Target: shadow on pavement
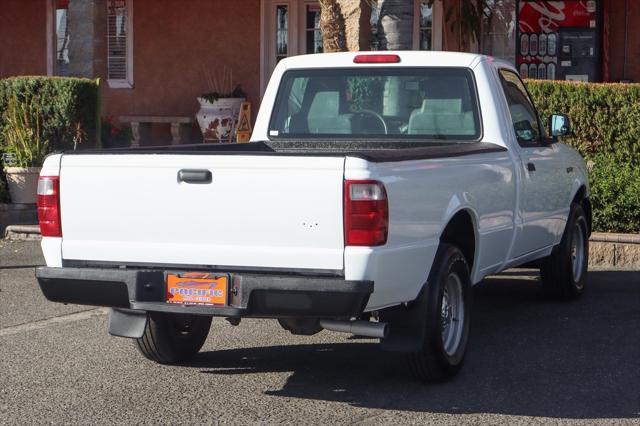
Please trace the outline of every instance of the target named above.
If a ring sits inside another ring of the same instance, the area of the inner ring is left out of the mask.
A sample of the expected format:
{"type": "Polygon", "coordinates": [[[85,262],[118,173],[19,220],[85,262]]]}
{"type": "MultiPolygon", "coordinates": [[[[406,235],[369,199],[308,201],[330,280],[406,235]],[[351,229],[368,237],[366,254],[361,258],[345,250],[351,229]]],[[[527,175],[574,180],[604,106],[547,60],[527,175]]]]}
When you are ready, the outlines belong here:
{"type": "Polygon", "coordinates": [[[474,306],[471,341],[465,366],[459,376],[450,383],[439,385],[424,385],[411,378],[400,355],[382,352],[372,341],[355,340],[339,344],[317,344],[252,348],[203,353],[189,367],[202,369],[203,373],[233,375],[291,371],[291,375],[281,390],[265,392],[271,396],[346,402],[358,406],[384,409],[450,413],[484,413],[561,418],[640,418],[640,272],[628,272],[590,271],[588,290],[580,301],[564,304],[545,300],[536,281],[504,276],[488,279],[474,290],[474,306]]]}

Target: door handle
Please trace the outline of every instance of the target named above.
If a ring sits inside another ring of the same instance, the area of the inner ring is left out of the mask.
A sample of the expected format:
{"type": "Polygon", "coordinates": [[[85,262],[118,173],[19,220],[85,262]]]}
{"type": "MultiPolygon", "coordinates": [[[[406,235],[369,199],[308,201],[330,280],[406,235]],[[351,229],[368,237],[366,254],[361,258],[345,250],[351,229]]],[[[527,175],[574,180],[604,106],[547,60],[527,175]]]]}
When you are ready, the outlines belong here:
{"type": "Polygon", "coordinates": [[[533,172],[536,171],[536,168],[534,163],[529,162],[528,164],[527,162],[527,169],[529,172],[533,172]]]}
{"type": "Polygon", "coordinates": [[[182,182],[192,184],[207,184],[212,182],[212,175],[211,171],[207,170],[189,170],[185,169],[178,172],[178,182],[182,182]]]}

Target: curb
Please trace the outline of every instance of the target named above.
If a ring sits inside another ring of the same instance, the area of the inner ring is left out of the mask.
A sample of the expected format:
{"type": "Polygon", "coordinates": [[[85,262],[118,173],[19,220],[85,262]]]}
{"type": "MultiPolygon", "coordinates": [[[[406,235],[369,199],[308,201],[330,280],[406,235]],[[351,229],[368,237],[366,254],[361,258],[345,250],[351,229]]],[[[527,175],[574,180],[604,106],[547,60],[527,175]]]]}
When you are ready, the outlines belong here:
{"type": "Polygon", "coordinates": [[[590,240],[592,242],[604,242],[626,244],[640,244],[640,234],[632,234],[610,233],[592,233],[590,240]]]}
{"type": "Polygon", "coordinates": [[[589,266],[593,267],[640,270],[640,235],[636,234],[595,233],[590,237],[589,258],[589,266]]]}
{"type": "Polygon", "coordinates": [[[41,240],[40,229],[38,225],[11,225],[6,227],[5,232],[5,239],[9,241],[36,241],[41,240]]]}
{"type": "Polygon", "coordinates": [[[37,209],[35,204],[10,204],[0,203],[0,239],[4,234],[6,227],[12,225],[28,225],[38,223],[37,209]]]}

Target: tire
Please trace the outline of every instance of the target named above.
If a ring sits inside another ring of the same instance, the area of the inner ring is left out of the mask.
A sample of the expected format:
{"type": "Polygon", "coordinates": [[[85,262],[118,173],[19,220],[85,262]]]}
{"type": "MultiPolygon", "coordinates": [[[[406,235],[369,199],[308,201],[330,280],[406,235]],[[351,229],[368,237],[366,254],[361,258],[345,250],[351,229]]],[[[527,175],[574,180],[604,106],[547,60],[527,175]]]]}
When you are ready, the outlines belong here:
{"type": "Polygon", "coordinates": [[[169,364],[187,361],[193,358],[199,351],[207,338],[213,317],[179,314],[174,314],[151,312],[149,316],[143,336],[135,341],[140,352],[148,359],[161,364],[169,364]]]}
{"type": "Polygon", "coordinates": [[[543,260],[541,266],[541,279],[544,291],[549,296],[555,299],[564,301],[575,300],[583,294],[586,282],[589,255],[588,228],[587,218],[581,205],[573,203],[570,212],[566,227],[560,243],[553,251],[551,255],[543,260]]]}
{"type": "Polygon", "coordinates": [[[435,383],[443,382],[457,374],[462,367],[468,342],[472,296],[469,270],[465,257],[457,247],[447,244],[440,244],[429,276],[425,306],[426,324],[421,351],[408,354],[409,367],[413,375],[421,381],[435,383]]]}

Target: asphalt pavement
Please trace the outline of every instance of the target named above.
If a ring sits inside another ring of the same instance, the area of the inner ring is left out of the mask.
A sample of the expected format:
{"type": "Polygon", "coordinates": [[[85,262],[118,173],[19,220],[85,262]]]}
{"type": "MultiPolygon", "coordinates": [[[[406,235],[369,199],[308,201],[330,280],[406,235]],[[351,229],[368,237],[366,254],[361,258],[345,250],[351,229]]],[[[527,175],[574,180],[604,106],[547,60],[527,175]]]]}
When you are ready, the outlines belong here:
{"type": "Polygon", "coordinates": [[[44,262],[37,242],[0,242],[0,424],[215,424],[219,423],[314,424],[529,424],[533,423],[572,424],[640,424],[640,271],[590,271],[588,289],[580,301],[563,304],[544,299],[535,272],[513,270],[489,279],[474,289],[472,333],[466,364],[457,379],[442,385],[424,385],[412,379],[400,356],[379,350],[373,341],[325,331],[312,337],[292,336],[272,320],[244,320],[236,328],[216,318],[204,348],[191,364],[161,367],[143,358],[128,339],[110,337],[106,330],[106,309],[52,304],[42,296],[33,275],[33,267],[44,262]]]}

